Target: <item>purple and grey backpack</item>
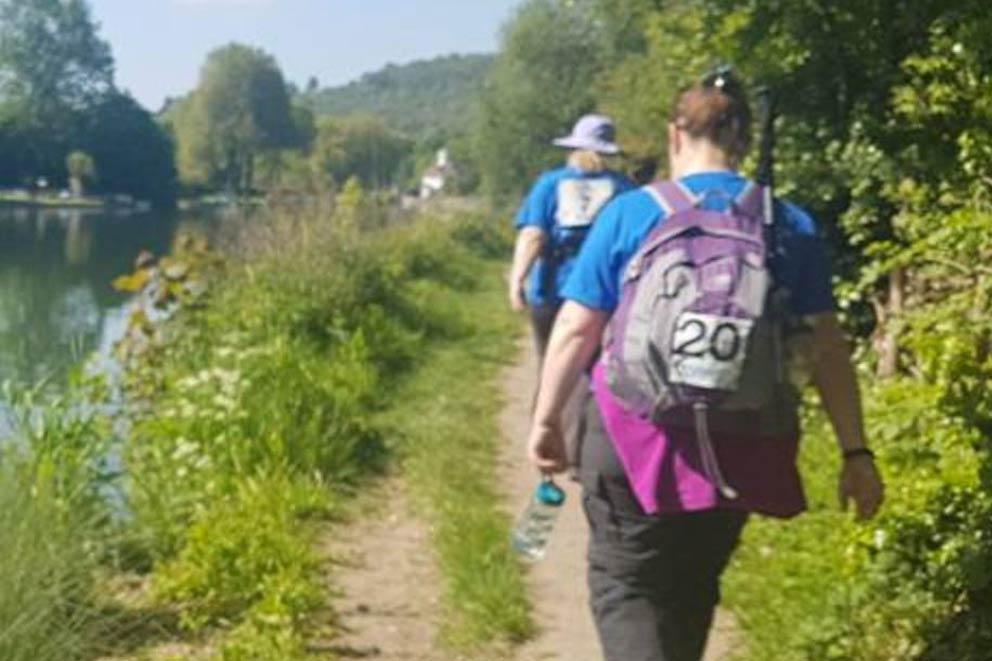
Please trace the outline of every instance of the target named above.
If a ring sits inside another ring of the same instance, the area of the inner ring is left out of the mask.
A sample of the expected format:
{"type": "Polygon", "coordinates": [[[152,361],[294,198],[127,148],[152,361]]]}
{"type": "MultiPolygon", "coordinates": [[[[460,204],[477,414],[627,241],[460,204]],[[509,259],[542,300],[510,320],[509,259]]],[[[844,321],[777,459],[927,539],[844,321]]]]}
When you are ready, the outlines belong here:
{"type": "Polygon", "coordinates": [[[703,468],[727,499],[738,495],[724,480],[711,443],[711,431],[744,438],[777,437],[798,430],[798,396],[785,375],[784,333],[786,317],[783,292],[775,287],[769,265],[773,232],[765,214],[767,188],[752,183],[721,212],[704,208],[700,199],[678,182],[669,181],[646,186],[668,216],[649,233],[624,273],[619,305],[610,324],[604,355],[610,389],[626,408],[661,425],[696,428],[703,468]]]}

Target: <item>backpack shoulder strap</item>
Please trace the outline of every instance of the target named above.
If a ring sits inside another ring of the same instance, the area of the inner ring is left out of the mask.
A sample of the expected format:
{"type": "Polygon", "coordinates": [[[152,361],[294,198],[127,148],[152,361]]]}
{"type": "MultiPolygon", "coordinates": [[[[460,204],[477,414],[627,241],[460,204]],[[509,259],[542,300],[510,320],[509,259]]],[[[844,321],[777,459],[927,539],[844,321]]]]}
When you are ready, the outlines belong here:
{"type": "Polygon", "coordinates": [[[749,181],[744,188],[734,201],[734,205],[741,211],[751,217],[758,218],[763,218],[765,211],[765,202],[767,187],[749,181]]]}
{"type": "Polygon", "coordinates": [[[695,207],[698,202],[698,198],[680,182],[672,180],[653,182],[643,188],[650,194],[669,217],[678,213],[695,207]]]}

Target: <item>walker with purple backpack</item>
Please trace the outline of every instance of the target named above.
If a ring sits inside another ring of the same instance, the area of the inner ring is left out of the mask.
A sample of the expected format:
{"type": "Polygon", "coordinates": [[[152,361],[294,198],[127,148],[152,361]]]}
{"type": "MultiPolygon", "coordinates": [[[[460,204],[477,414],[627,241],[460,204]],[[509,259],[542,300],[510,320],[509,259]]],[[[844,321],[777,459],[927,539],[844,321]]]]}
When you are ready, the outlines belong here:
{"type": "Polygon", "coordinates": [[[711,433],[733,433],[748,437],[777,436],[798,429],[798,395],[786,375],[784,343],[787,293],[775,285],[770,264],[778,247],[773,194],[773,168],[774,116],[768,91],[762,92],[764,130],[759,178],[719,211],[675,180],[652,184],[645,188],[666,212],[666,219],[649,234],[624,273],[620,303],[610,323],[603,356],[610,389],[628,410],[661,425],[695,428],[703,470],[725,499],[737,499],[737,491],[724,480],[711,439],[711,433]]]}

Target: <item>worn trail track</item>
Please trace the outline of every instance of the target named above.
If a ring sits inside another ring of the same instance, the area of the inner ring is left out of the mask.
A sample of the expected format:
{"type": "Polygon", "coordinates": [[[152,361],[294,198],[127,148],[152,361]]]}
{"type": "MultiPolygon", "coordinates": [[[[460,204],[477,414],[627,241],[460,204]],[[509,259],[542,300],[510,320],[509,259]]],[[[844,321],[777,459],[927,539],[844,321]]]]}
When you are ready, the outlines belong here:
{"type": "MultiPolygon", "coordinates": [[[[412,513],[401,479],[393,478],[383,487],[384,500],[390,507],[380,507],[345,527],[336,529],[323,548],[335,565],[329,581],[339,598],[334,602],[339,624],[344,633],[325,646],[342,659],[373,659],[377,661],[462,661],[439,647],[437,641],[440,618],[440,578],[431,544],[429,527],[412,513]]],[[[533,565],[528,575],[539,633],[533,640],[511,653],[501,650],[470,661],[588,661],[601,661],[600,647],[587,605],[588,597],[585,579],[586,525],[581,511],[579,486],[570,480],[561,481],[569,496],[544,562],[533,565]]],[[[504,373],[505,407],[499,419],[504,444],[499,474],[508,514],[517,515],[526,505],[537,479],[525,456],[524,448],[537,373],[536,360],[531,349],[521,349],[521,358],[504,373]]],[[[732,622],[721,612],[714,630],[706,661],[728,661],[734,638],[732,622]]]]}
{"type": "Polygon", "coordinates": [[[343,633],[324,647],[340,659],[374,659],[378,661],[446,661],[450,658],[438,652],[437,635],[440,612],[440,577],[435,562],[428,526],[411,512],[408,496],[398,478],[392,478],[381,489],[382,497],[374,500],[389,503],[388,507],[378,506],[367,516],[357,517],[355,523],[334,529],[323,548],[332,565],[329,580],[333,592],[339,595],[334,604],[338,626],[343,633]]]}

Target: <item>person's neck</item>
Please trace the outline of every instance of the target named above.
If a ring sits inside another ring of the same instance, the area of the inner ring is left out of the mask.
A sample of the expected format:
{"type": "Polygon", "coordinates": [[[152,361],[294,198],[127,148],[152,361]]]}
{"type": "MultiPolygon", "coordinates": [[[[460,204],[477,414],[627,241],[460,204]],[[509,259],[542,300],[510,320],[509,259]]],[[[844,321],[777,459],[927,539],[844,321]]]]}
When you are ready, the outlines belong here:
{"type": "Polygon", "coordinates": [[[679,179],[691,175],[710,172],[729,171],[733,171],[735,166],[721,153],[717,154],[711,153],[700,153],[702,154],[687,158],[674,165],[672,172],[673,179],[679,179]]]}

